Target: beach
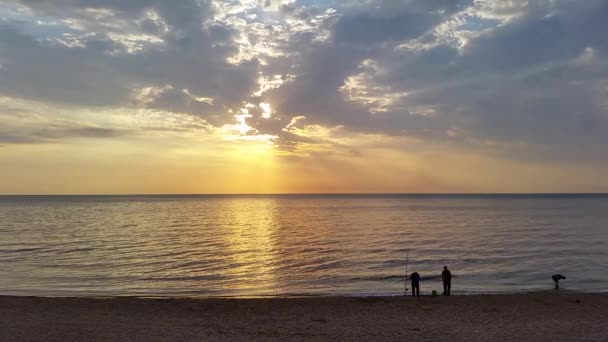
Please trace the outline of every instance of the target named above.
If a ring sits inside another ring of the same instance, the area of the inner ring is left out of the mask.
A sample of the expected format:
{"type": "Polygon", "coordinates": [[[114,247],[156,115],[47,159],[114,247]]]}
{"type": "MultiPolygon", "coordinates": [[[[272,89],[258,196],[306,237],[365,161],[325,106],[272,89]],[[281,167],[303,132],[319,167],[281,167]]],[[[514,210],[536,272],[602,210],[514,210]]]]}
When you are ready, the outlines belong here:
{"type": "Polygon", "coordinates": [[[160,299],[126,298],[55,298],[2,296],[0,300],[0,341],[255,341],[278,340],[323,341],[516,341],[608,341],[608,294],[591,294],[564,292],[545,292],[541,293],[455,296],[447,297],[325,297],[303,298],[262,298],[160,299]]]}

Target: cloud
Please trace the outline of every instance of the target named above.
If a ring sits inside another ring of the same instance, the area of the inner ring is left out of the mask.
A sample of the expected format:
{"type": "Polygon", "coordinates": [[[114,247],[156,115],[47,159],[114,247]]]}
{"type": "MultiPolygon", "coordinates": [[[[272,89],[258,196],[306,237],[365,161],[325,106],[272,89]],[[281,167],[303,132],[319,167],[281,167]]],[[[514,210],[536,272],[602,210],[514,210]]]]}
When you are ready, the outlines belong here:
{"type": "MultiPolygon", "coordinates": [[[[172,86],[180,90],[186,89],[195,97],[212,99],[218,108],[214,115],[223,114],[227,121],[233,120],[226,109],[237,106],[257,88],[257,61],[244,61],[236,66],[226,60],[238,50],[233,41],[234,30],[228,27],[209,22],[213,10],[208,2],[194,1],[142,1],[128,2],[116,1],[24,1],[31,23],[9,17],[4,19],[0,27],[0,60],[2,64],[0,91],[3,95],[67,105],[117,107],[135,103],[133,96],[140,88],[172,86]],[[33,28],[39,15],[56,23],[54,36],[38,36],[33,28]]],[[[158,105],[168,110],[188,110],[182,106],[168,105],[167,93],[158,105]]],[[[189,112],[194,115],[211,115],[200,106],[192,105],[189,112]]]]}
{"type": "Polygon", "coordinates": [[[365,11],[359,10],[344,14],[331,28],[332,40],[315,43],[311,40],[293,61],[295,80],[269,93],[270,101],[278,104],[278,111],[290,116],[301,115],[314,123],[328,126],[337,125],[356,131],[410,136],[430,141],[443,141],[486,150],[492,145],[493,152],[526,159],[531,150],[540,152],[535,158],[546,156],[559,157],[559,151],[570,153],[591,149],[597,153],[585,153],[592,158],[600,158],[608,141],[608,119],[606,101],[607,66],[604,60],[607,45],[600,35],[606,25],[607,5],[600,0],[581,3],[568,1],[510,2],[509,6],[494,1],[477,1],[468,7],[458,6],[432,9],[426,18],[418,18],[412,29],[393,21],[411,12],[413,3],[387,10],[375,2],[365,11]],[[454,22],[447,31],[443,25],[454,22]],[[487,22],[488,17],[501,20],[487,22]],[[446,39],[446,34],[452,35],[455,39],[446,39]]]}
{"type": "Polygon", "coordinates": [[[18,6],[4,0],[11,12],[3,17],[0,29],[0,94],[60,106],[122,108],[191,115],[218,129],[235,124],[247,107],[245,139],[253,135],[270,136],[279,148],[293,149],[302,146],[338,144],[337,134],[373,134],[388,137],[405,137],[435,144],[447,144],[512,158],[564,159],[563,153],[583,155],[589,160],[600,158],[608,142],[608,65],[606,61],[608,46],[603,33],[608,31],[608,3],[598,0],[580,2],[564,0],[514,1],[484,0],[454,0],[251,1],[204,1],[22,0],[18,6]],[[273,115],[265,118],[260,103],[269,103],[273,115]]]}
{"type": "Polygon", "coordinates": [[[441,120],[449,120],[475,138],[511,142],[526,142],[558,146],[594,143],[604,143],[608,127],[605,104],[603,98],[607,74],[606,63],[594,57],[604,54],[606,43],[597,39],[595,31],[605,26],[601,13],[608,13],[606,5],[576,7],[569,3],[548,13],[531,13],[472,40],[464,49],[438,47],[420,51],[406,51],[397,56],[390,56],[380,61],[386,70],[377,74],[376,82],[397,91],[409,92],[410,96],[404,99],[411,106],[431,107],[441,120]]]}
{"type": "Polygon", "coordinates": [[[74,122],[57,120],[43,125],[31,125],[24,127],[8,129],[0,129],[0,145],[5,144],[29,144],[52,143],[62,142],[66,139],[79,138],[107,139],[132,135],[135,133],[129,130],[94,126],[74,122]]]}
{"type": "Polygon", "coordinates": [[[380,43],[391,41],[402,41],[420,36],[428,30],[447,18],[456,11],[463,8],[465,1],[421,0],[397,1],[384,0],[364,6],[356,7],[341,17],[332,29],[335,44],[357,44],[364,45],[371,44],[376,46],[380,43]]]}

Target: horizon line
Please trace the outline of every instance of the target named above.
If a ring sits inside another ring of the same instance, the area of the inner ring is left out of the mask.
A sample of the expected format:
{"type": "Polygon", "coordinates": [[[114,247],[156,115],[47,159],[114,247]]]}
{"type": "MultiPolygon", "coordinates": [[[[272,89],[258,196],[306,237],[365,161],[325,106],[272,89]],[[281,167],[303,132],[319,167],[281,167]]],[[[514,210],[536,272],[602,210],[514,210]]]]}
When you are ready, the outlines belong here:
{"type": "Polygon", "coordinates": [[[521,195],[608,195],[608,192],[414,192],[410,193],[404,192],[338,192],[334,193],[326,192],[304,192],[302,193],[105,193],[84,193],[80,194],[76,193],[64,194],[0,194],[0,197],[33,196],[263,196],[282,195],[286,196],[311,195],[396,195],[407,196],[430,195],[521,195]]]}

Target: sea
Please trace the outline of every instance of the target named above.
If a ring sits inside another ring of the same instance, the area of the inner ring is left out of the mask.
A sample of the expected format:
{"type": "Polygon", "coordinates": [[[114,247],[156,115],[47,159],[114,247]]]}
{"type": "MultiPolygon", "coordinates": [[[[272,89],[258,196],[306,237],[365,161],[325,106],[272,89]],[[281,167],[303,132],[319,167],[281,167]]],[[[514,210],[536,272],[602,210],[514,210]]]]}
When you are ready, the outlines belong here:
{"type": "Polygon", "coordinates": [[[421,275],[421,294],[442,293],[440,274],[445,265],[452,273],[452,295],[554,291],[551,276],[558,273],[567,277],[561,282],[560,291],[608,292],[608,194],[461,195],[339,194],[334,195],[149,195],[127,196],[0,196],[0,295],[98,297],[117,296],[164,297],[277,297],[300,296],[399,296],[411,288],[405,275],[415,271],[421,275]]]}

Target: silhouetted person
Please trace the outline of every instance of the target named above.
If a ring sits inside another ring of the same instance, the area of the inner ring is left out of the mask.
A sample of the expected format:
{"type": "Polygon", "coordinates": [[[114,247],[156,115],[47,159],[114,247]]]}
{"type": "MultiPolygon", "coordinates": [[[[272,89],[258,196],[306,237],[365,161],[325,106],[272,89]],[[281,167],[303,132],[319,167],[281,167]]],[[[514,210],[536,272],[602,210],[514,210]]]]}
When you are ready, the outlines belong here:
{"type": "Polygon", "coordinates": [[[412,289],[412,296],[420,296],[419,292],[420,292],[419,286],[420,276],[417,272],[413,272],[410,276],[411,283],[412,289]]]}
{"type": "Polygon", "coordinates": [[[444,266],[444,269],[442,273],[443,288],[444,292],[443,294],[447,296],[450,296],[451,284],[451,280],[452,276],[450,271],[448,270],[447,266],[444,266]]]}
{"type": "Polygon", "coordinates": [[[555,288],[556,290],[559,289],[559,281],[563,279],[564,279],[565,281],[566,277],[560,274],[556,274],[552,276],[553,281],[555,282],[555,288]]]}

